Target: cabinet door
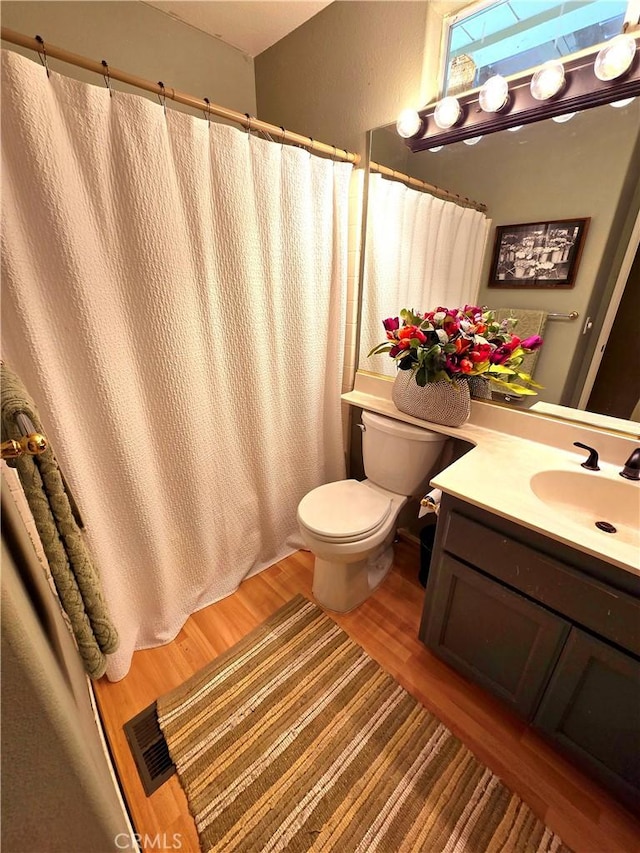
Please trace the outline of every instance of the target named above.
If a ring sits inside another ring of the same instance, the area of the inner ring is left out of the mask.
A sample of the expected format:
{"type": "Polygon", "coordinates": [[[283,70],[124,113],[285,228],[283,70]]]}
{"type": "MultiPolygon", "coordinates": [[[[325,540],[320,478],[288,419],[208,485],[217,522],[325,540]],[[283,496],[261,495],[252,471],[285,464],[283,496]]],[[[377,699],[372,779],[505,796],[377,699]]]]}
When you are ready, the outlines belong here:
{"type": "Polygon", "coordinates": [[[547,733],[604,782],[614,788],[629,802],[640,806],[640,664],[638,660],[573,627],[533,723],[547,733]]]}
{"type": "Polygon", "coordinates": [[[462,673],[497,695],[527,719],[531,719],[569,631],[569,625],[554,614],[461,563],[447,554],[441,554],[434,580],[427,590],[429,614],[422,638],[433,651],[462,673]]]}

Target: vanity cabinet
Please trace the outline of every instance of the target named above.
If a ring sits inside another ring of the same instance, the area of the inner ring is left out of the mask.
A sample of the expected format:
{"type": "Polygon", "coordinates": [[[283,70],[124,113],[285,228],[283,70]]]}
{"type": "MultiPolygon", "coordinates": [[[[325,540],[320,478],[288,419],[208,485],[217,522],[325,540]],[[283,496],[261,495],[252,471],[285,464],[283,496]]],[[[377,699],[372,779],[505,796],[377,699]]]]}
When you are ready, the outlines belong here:
{"type": "Polygon", "coordinates": [[[426,626],[426,643],[452,666],[494,693],[528,719],[532,716],[570,629],[569,624],[544,608],[504,586],[500,585],[445,553],[440,557],[438,582],[433,591],[433,617],[426,626]]]}
{"type": "Polygon", "coordinates": [[[421,640],[447,663],[503,700],[628,803],[640,805],[640,581],[639,577],[445,494],[442,501],[420,632],[421,640]]]}

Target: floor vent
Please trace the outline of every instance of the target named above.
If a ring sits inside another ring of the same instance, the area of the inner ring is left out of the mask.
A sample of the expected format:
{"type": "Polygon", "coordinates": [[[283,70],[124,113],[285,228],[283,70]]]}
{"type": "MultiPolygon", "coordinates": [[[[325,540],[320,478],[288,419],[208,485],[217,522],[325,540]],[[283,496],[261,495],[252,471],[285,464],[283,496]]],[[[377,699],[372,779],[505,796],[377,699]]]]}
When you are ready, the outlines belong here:
{"type": "Polygon", "coordinates": [[[136,764],[145,793],[149,796],[177,771],[171,759],[166,741],[158,723],[156,704],[155,702],[124,724],[123,728],[136,764]]]}

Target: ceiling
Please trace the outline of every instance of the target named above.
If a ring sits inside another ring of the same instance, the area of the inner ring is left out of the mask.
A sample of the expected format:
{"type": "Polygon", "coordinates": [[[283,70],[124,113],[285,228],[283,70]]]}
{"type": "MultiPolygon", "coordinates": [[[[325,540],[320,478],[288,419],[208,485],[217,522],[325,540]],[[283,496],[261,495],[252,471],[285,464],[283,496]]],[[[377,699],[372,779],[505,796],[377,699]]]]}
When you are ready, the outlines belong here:
{"type": "Polygon", "coordinates": [[[331,0],[239,0],[146,0],[146,2],[173,17],[216,37],[254,57],[281,39],[330,4],[331,0]]]}

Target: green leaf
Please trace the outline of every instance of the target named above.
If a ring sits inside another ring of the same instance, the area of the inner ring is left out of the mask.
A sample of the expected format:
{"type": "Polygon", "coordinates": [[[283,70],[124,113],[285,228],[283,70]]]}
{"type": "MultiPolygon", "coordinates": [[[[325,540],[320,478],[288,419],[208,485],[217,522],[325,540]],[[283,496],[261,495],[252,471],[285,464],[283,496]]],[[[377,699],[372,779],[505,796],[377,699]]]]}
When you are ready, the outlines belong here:
{"type": "Polygon", "coordinates": [[[536,395],[536,392],[531,389],[525,387],[514,382],[508,382],[492,377],[492,382],[501,388],[518,395],[525,396],[536,395]]]}
{"type": "Polygon", "coordinates": [[[497,374],[503,374],[514,375],[516,371],[503,365],[495,364],[490,367],[488,372],[492,374],[496,373],[497,374]]]}
{"type": "Polygon", "coordinates": [[[390,351],[393,345],[394,344],[388,343],[377,344],[368,354],[368,358],[375,354],[378,354],[390,351]]]}
{"type": "Polygon", "coordinates": [[[541,389],[545,387],[535,382],[529,374],[525,373],[517,373],[517,376],[522,380],[523,380],[533,387],[541,389]]]}
{"type": "Polygon", "coordinates": [[[427,372],[425,367],[420,367],[415,374],[415,381],[418,386],[423,387],[427,384],[427,372]]]}
{"type": "Polygon", "coordinates": [[[533,395],[536,396],[537,392],[532,389],[523,386],[516,383],[506,383],[511,391],[520,395],[529,396],[533,395]]]}

